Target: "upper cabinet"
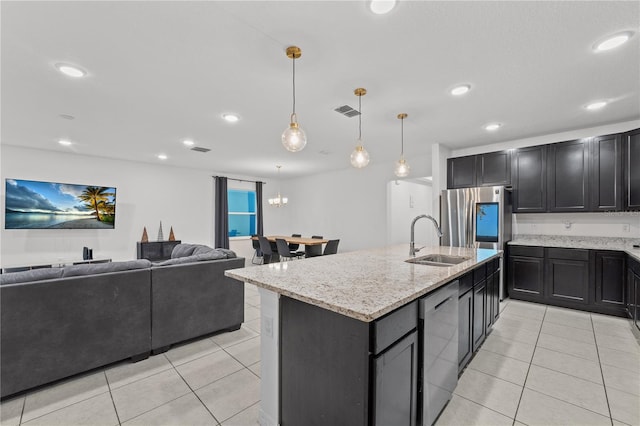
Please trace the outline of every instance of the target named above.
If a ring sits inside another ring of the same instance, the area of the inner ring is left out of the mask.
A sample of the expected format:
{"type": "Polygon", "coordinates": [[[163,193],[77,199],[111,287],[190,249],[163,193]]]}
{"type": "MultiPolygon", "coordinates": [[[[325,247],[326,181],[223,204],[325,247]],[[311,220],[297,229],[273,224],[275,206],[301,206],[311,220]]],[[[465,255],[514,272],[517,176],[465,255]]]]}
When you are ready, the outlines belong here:
{"type": "Polygon", "coordinates": [[[477,186],[496,186],[498,185],[507,186],[511,185],[511,156],[510,151],[506,151],[494,152],[490,153],[480,154],[476,156],[476,176],[477,186]]]}
{"type": "Polygon", "coordinates": [[[447,159],[448,189],[498,185],[513,186],[513,213],[574,212],[595,212],[633,210],[640,210],[640,128],[625,133],[601,136],[584,139],[447,159]]]}
{"type": "Polygon", "coordinates": [[[548,181],[547,192],[548,211],[555,212],[589,211],[589,191],[589,140],[576,140],[548,145],[547,177],[548,181]]]}
{"type": "Polygon", "coordinates": [[[452,189],[474,187],[476,186],[476,156],[467,156],[465,157],[451,158],[447,160],[447,188],[452,189]]]}
{"type": "Polygon", "coordinates": [[[513,213],[538,212],[546,212],[547,208],[546,185],[546,169],[547,145],[536,146],[519,149],[513,153],[512,169],[513,173],[512,181],[513,185],[513,213]]]}
{"type": "Polygon", "coordinates": [[[624,187],[623,182],[622,139],[620,135],[609,135],[594,138],[591,142],[590,159],[590,169],[591,173],[590,188],[590,211],[604,211],[621,210],[623,205],[623,197],[624,187]]]}
{"type": "Polygon", "coordinates": [[[509,186],[511,183],[511,164],[509,151],[502,151],[469,156],[452,158],[447,160],[447,189],[453,189],[483,186],[493,186],[500,185],[509,186]]]}
{"type": "Polygon", "coordinates": [[[624,162],[625,178],[624,209],[631,210],[640,210],[640,129],[636,129],[623,135],[624,145],[624,162]]]}

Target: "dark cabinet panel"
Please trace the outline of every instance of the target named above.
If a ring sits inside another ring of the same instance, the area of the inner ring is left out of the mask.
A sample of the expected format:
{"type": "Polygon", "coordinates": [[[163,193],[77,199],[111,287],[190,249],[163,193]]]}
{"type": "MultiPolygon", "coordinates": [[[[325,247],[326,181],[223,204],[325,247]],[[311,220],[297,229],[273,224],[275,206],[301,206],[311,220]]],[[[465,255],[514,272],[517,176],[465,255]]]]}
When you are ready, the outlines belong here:
{"type": "Polygon", "coordinates": [[[624,134],[625,187],[624,204],[624,208],[630,210],[640,210],[640,129],[635,130],[624,134]]]}
{"type": "Polygon", "coordinates": [[[494,284],[494,289],[491,300],[492,308],[493,324],[495,324],[499,316],[500,312],[500,283],[501,271],[499,268],[494,274],[493,278],[494,284]]]}
{"type": "Polygon", "coordinates": [[[494,322],[493,309],[493,300],[495,292],[494,279],[495,274],[489,274],[486,279],[486,291],[485,314],[485,332],[487,336],[494,322]]]}
{"type": "Polygon", "coordinates": [[[623,181],[622,140],[620,135],[598,136],[591,141],[590,158],[590,171],[591,175],[590,186],[590,211],[602,211],[621,210],[623,203],[623,196],[624,188],[623,181]]]}
{"type": "Polygon", "coordinates": [[[447,188],[452,189],[472,187],[476,186],[476,156],[468,156],[464,157],[451,158],[447,160],[447,188]]]}
{"type": "Polygon", "coordinates": [[[510,151],[501,151],[476,155],[476,178],[477,186],[485,186],[502,185],[507,186],[511,185],[511,158],[510,151]]]}
{"type": "Polygon", "coordinates": [[[626,301],[625,286],[626,255],[622,252],[608,251],[596,251],[594,254],[594,276],[595,286],[594,303],[606,307],[620,311],[624,310],[626,301]]]}
{"type": "Polygon", "coordinates": [[[174,241],[167,241],[145,242],[137,242],[137,259],[147,259],[151,261],[157,261],[170,259],[174,247],[182,242],[179,240],[174,241]]]}
{"type": "Polygon", "coordinates": [[[544,258],[539,257],[519,256],[509,256],[508,263],[508,289],[510,297],[517,297],[525,300],[536,301],[540,301],[543,299],[544,267],[544,258]]]}
{"type": "Polygon", "coordinates": [[[483,281],[475,285],[473,289],[473,351],[475,352],[483,342],[486,336],[486,299],[487,301],[486,292],[486,280],[483,281]]]}
{"type": "Polygon", "coordinates": [[[459,302],[458,311],[459,315],[458,350],[459,372],[461,372],[469,361],[473,353],[473,322],[474,318],[473,313],[473,301],[474,291],[470,289],[463,294],[459,296],[458,304],[459,302]]]}
{"type": "Polygon", "coordinates": [[[374,359],[374,378],[375,386],[373,390],[374,405],[373,410],[373,424],[382,426],[391,425],[415,425],[417,421],[417,401],[418,353],[417,332],[415,331],[410,334],[395,344],[388,350],[374,359]]]}
{"type": "Polygon", "coordinates": [[[588,262],[582,261],[549,258],[546,263],[545,294],[549,300],[561,300],[572,303],[589,304],[589,285],[589,276],[588,272],[589,266],[588,262]]]}
{"type": "Polygon", "coordinates": [[[546,168],[547,146],[543,145],[518,149],[512,154],[513,210],[514,213],[538,212],[545,212],[547,209],[546,186],[546,168]]]}
{"type": "Polygon", "coordinates": [[[547,169],[548,181],[547,193],[548,197],[548,211],[555,212],[587,211],[589,207],[589,195],[588,191],[589,177],[589,145],[588,140],[578,140],[549,145],[547,169]]]}

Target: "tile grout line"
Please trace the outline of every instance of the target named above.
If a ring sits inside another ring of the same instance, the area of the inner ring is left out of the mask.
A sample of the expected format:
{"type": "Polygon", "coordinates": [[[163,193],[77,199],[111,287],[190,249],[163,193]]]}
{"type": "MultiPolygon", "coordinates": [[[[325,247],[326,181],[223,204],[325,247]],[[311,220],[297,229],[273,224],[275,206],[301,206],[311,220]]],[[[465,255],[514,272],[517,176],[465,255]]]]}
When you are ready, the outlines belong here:
{"type": "MultiPolygon", "coordinates": [[[[534,349],[530,359],[529,364],[525,378],[522,388],[521,394],[516,408],[516,412],[514,413],[513,424],[515,426],[517,416],[525,389],[526,389],[526,383],[528,378],[535,353],[540,335],[542,331],[542,325],[541,325],[536,341],[534,345],[534,349]]],[[[547,307],[546,306],[543,314],[542,323],[544,323],[544,319],[546,315],[547,311],[547,307]]]]}
{"type": "Polygon", "coordinates": [[[612,426],[613,426],[613,418],[609,401],[606,382],[604,376],[602,365],[600,358],[597,341],[597,338],[593,324],[593,319],[590,314],[590,319],[592,326],[593,331],[596,350],[596,354],[598,358],[598,365],[602,377],[603,385],[607,407],[609,414],[609,418],[611,422],[612,426]]]}
{"type": "Polygon", "coordinates": [[[106,370],[103,370],[103,374],[104,374],[107,385],[109,391],[109,395],[118,421],[118,425],[119,425],[123,424],[121,423],[117,408],[115,403],[111,389],[111,388],[108,377],[106,373],[106,370]]]}
{"type": "Polygon", "coordinates": [[[27,395],[25,395],[23,399],[22,407],[21,409],[19,421],[18,425],[21,425],[22,423],[23,416],[25,407],[26,407],[26,401],[27,395]]]}

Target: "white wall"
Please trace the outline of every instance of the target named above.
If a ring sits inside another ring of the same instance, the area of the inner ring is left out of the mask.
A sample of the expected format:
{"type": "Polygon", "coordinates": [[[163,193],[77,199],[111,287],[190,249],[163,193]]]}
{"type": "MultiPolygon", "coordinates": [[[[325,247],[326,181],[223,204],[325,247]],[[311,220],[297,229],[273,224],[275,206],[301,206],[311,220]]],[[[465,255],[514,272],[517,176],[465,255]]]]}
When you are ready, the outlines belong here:
{"type": "MultiPolygon", "coordinates": [[[[567,214],[559,213],[513,214],[514,235],[522,234],[561,235],[640,238],[640,216],[635,212],[621,212],[617,213],[573,213],[567,214]],[[564,225],[567,221],[573,223],[569,229],[564,225]],[[628,231],[623,225],[629,224],[628,231]]],[[[640,128],[640,119],[626,122],[577,130],[510,141],[477,147],[456,150],[452,150],[448,158],[523,147],[539,145],[602,135],[619,133],[640,128]]],[[[440,164],[446,168],[446,159],[440,164]]]]}
{"type": "MultiPolygon", "coordinates": [[[[423,214],[432,215],[432,189],[430,184],[425,184],[403,180],[388,182],[388,222],[387,229],[388,233],[387,244],[391,245],[400,244],[407,244],[410,240],[410,226],[413,219],[417,216],[423,214]]],[[[416,246],[431,245],[439,245],[439,241],[431,224],[421,222],[416,224],[415,231],[416,246]]]]}
{"type": "MultiPolygon", "coordinates": [[[[140,240],[145,225],[151,241],[156,240],[160,221],[162,221],[164,237],[168,238],[170,227],[173,227],[176,238],[189,243],[213,244],[213,176],[216,172],[142,163],[23,148],[3,145],[1,153],[1,164],[2,192],[0,199],[4,211],[4,180],[8,178],[117,187],[116,225],[114,230],[66,230],[60,229],[4,230],[4,213],[0,223],[1,227],[0,262],[4,266],[44,263],[82,259],[82,246],[93,247],[94,258],[111,258],[115,260],[128,260],[136,258],[136,242],[140,240]]],[[[278,216],[264,206],[265,232],[278,228],[278,216]]],[[[252,251],[250,241],[233,241],[231,247],[241,255],[251,257],[252,251]]],[[[264,186],[265,191],[273,185],[264,186]]]]}
{"type": "MultiPolygon", "coordinates": [[[[326,173],[298,178],[282,182],[282,195],[289,197],[289,205],[275,213],[281,216],[279,233],[285,234],[300,233],[305,236],[321,235],[329,239],[340,239],[339,252],[383,246],[387,245],[387,184],[395,179],[393,172],[393,162],[387,163],[373,163],[363,169],[348,168],[326,173]]],[[[430,156],[409,159],[411,167],[411,176],[430,176],[430,156]]]]}

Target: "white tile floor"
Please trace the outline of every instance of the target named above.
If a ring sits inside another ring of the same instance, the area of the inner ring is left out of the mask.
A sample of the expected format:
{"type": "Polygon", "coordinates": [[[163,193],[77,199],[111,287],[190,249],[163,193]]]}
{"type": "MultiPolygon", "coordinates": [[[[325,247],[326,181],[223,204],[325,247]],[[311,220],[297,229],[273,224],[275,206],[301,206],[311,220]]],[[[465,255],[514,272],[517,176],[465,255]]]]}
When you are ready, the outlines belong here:
{"type": "MultiPolygon", "coordinates": [[[[503,304],[501,319],[461,377],[453,398],[439,419],[437,425],[584,425],[591,424],[614,425],[640,425],[640,346],[631,331],[630,323],[623,319],[515,301],[508,301],[503,304]]],[[[240,330],[198,340],[137,363],[124,362],[5,401],[0,405],[0,424],[4,426],[24,425],[224,425],[247,426],[256,424],[259,410],[260,361],[259,320],[260,301],[255,287],[247,284],[245,302],[246,322],[240,330]]]]}

